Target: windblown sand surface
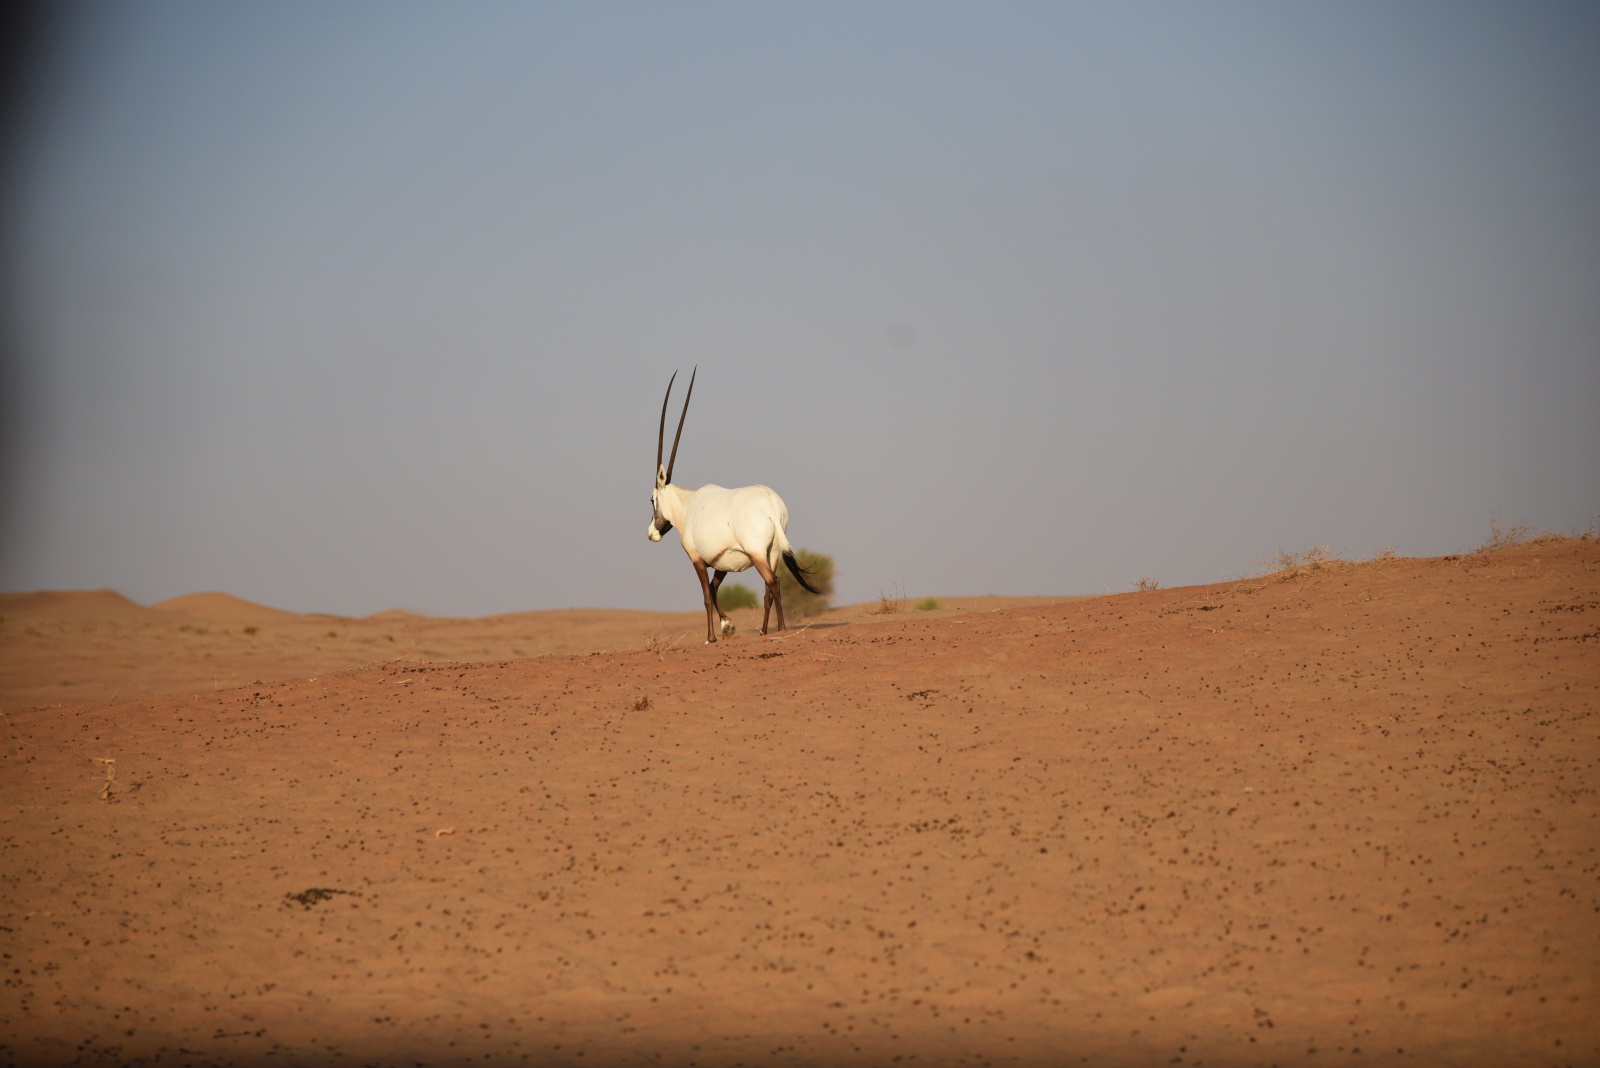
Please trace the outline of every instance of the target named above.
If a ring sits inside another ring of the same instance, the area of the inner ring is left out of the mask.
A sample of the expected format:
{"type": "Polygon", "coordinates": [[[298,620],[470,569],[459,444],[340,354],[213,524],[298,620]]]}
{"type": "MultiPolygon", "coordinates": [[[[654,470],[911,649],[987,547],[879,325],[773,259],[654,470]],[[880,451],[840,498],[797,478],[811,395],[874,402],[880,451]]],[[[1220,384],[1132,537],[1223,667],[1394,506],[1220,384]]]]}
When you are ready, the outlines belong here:
{"type": "Polygon", "coordinates": [[[1324,567],[1244,582],[1047,603],[877,616],[851,609],[784,636],[699,645],[700,613],[545,613],[471,620],[305,618],[210,593],[145,609],[107,591],[0,598],[0,972],[0,1063],[1055,1064],[1597,1064],[1600,1044],[1600,545],[1567,539],[1465,557],[1324,567]]]}

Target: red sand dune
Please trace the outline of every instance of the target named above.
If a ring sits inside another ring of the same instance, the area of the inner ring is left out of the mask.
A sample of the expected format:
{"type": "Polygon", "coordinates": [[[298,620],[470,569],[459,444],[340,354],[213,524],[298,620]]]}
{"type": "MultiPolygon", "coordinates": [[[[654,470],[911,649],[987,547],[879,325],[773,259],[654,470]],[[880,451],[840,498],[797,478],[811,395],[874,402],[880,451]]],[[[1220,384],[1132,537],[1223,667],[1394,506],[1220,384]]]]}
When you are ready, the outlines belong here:
{"type": "Polygon", "coordinates": [[[45,618],[56,620],[147,620],[159,616],[156,610],[139,605],[113,590],[102,589],[90,591],[46,591],[0,594],[0,617],[24,619],[45,618]]]}
{"type": "Polygon", "coordinates": [[[297,614],[255,603],[223,592],[206,592],[182,596],[157,603],[155,609],[201,619],[250,623],[294,618],[297,614]]]}
{"type": "Polygon", "coordinates": [[[783,636],[698,645],[698,613],[570,618],[555,633],[637,639],[580,655],[503,656],[560,616],[305,622],[248,635],[128,622],[90,626],[0,607],[6,764],[0,782],[1,1061],[29,1064],[109,1063],[953,1064],[1596,1064],[1600,1053],[1600,545],[1567,539],[1468,557],[1323,566],[1244,582],[933,615],[844,612],[783,636]],[[86,666],[68,692],[120,686],[165,650],[234,667],[302,665],[274,681],[56,705],[64,666],[86,666]],[[378,656],[411,638],[499,659],[378,656]],[[331,657],[370,638],[370,667],[326,668],[331,657]]]}

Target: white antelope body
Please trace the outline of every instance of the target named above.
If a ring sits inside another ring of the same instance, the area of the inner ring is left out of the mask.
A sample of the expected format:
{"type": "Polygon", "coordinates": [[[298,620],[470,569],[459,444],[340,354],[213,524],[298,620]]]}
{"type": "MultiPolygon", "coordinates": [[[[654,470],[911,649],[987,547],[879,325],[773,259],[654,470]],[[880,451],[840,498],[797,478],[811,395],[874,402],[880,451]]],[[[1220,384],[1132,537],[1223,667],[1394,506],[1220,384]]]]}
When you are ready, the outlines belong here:
{"type": "Polygon", "coordinates": [[[698,575],[707,613],[708,645],[732,627],[717,601],[717,592],[726,574],[754,567],[766,585],[762,630],[766,635],[772,609],[776,607],[777,631],[786,630],[777,573],[780,562],[786,566],[800,585],[812,593],[820,592],[808,582],[810,575],[798,562],[786,536],[788,512],[779,495],[764,484],[731,489],[709,484],[693,490],[671,484],[671,474],[694,382],[692,373],[671,455],[663,467],[664,423],[675,372],[663,402],[658,438],[656,480],[652,498],[654,514],[646,535],[655,542],[676,526],[683,547],[698,575]]]}

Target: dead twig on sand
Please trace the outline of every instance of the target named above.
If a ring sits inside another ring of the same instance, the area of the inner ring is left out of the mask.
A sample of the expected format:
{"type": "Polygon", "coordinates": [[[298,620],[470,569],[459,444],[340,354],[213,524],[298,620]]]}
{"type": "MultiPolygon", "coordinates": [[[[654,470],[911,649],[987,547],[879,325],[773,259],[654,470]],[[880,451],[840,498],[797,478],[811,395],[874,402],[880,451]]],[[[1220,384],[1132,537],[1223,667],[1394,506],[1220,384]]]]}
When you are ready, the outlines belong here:
{"type": "Polygon", "coordinates": [[[671,650],[686,637],[688,632],[684,632],[670,642],[664,642],[660,634],[654,634],[645,642],[645,649],[663,658],[665,653],[671,650]]]}

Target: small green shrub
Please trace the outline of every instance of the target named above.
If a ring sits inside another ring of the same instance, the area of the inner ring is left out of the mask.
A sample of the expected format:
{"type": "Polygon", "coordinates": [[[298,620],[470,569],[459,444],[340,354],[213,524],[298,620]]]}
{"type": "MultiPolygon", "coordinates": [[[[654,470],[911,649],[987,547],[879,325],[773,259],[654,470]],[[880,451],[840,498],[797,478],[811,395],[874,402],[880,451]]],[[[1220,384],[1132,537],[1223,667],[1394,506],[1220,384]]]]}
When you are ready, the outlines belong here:
{"type": "Polygon", "coordinates": [[[756,593],[746,586],[736,583],[725,583],[719,588],[717,597],[718,603],[725,612],[731,610],[753,608],[760,605],[761,600],[756,593]]]}
{"type": "Polygon", "coordinates": [[[941,606],[939,601],[931,597],[927,597],[917,602],[914,606],[915,611],[931,611],[939,609],[941,606]]]}
{"type": "Polygon", "coordinates": [[[780,563],[778,574],[783,607],[786,616],[803,617],[818,615],[829,610],[834,578],[834,559],[830,556],[802,548],[795,550],[797,561],[808,574],[810,583],[821,592],[812,594],[797,583],[786,567],[780,563]]]}

